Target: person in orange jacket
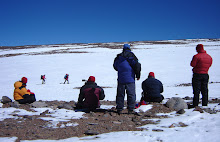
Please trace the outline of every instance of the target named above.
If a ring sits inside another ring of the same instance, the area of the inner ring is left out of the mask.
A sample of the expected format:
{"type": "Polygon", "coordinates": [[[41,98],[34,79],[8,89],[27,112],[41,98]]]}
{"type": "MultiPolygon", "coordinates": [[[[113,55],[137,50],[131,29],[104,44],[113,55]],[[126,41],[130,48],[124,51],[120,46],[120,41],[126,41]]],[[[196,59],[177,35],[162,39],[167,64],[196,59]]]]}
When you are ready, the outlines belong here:
{"type": "Polygon", "coordinates": [[[14,93],[14,100],[19,102],[21,104],[32,103],[36,101],[35,94],[28,89],[27,91],[26,87],[27,79],[26,77],[22,77],[21,81],[18,81],[14,83],[14,88],[15,86],[14,93]]]}

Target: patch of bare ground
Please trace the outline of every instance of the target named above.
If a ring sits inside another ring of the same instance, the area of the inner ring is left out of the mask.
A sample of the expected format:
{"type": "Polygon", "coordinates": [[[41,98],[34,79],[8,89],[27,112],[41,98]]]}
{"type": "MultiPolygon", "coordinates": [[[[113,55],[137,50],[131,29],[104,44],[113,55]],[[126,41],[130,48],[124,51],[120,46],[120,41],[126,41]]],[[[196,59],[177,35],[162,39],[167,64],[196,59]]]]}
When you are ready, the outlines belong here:
{"type": "MultiPolygon", "coordinates": [[[[56,128],[49,126],[51,122],[44,120],[40,119],[40,117],[51,117],[49,112],[47,110],[39,115],[35,115],[31,116],[14,114],[18,119],[13,119],[9,118],[4,120],[0,122],[0,137],[14,137],[12,136],[19,137],[17,141],[24,140],[49,139],[57,140],[58,139],[64,139],[72,137],[82,137],[88,135],[94,135],[111,132],[118,131],[142,131],[143,129],[137,127],[149,124],[154,124],[158,123],[147,119],[154,118],[166,118],[166,115],[162,116],[157,116],[156,113],[168,113],[172,111],[168,108],[162,104],[154,103],[152,109],[146,112],[128,114],[126,109],[122,111],[122,114],[117,114],[115,107],[110,109],[102,110],[95,112],[85,113],[84,118],[78,119],[71,119],[67,122],[60,122],[56,124],[56,128]],[[69,124],[79,124],[75,126],[69,126],[69,124]]],[[[50,108],[59,108],[58,106],[62,104],[68,104],[73,106],[75,102],[73,101],[69,102],[61,101],[46,101],[46,102],[50,108]]],[[[19,108],[24,109],[28,111],[33,111],[30,105],[20,105],[19,108]]],[[[115,105],[115,101],[102,101],[101,103],[104,105],[115,105]]],[[[10,107],[6,105],[8,104],[4,104],[3,107],[10,107]]]]}

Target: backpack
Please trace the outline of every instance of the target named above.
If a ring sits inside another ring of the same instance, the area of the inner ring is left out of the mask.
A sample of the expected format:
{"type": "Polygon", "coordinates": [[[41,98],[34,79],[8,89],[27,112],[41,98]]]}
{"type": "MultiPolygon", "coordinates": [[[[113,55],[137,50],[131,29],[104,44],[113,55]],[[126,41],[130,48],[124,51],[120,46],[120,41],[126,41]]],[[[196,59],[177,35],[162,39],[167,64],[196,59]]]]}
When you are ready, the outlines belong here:
{"type": "Polygon", "coordinates": [[[100,107],[99,96],[100,92],[100,88],[88,88],[86,89],[85,90],[85,100],[83,104],[84,104],[84,107],[89,108],[93,108],[91,109],[98,108],[100,107]]]}
{"type": "Polygon", "coordinates": [[[41,79],[43,79],[43,75],[41,75],[41,79]]]}

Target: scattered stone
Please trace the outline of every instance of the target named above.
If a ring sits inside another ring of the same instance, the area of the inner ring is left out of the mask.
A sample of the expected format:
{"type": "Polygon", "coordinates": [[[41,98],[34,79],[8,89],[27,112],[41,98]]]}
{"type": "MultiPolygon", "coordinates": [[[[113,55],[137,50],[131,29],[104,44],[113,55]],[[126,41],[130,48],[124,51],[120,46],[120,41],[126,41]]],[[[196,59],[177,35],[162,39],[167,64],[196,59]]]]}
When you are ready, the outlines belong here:
{"type": "Polygon", "coordinates": [[[8,97],[6,96],[2,96],[1,102],[4,104],[11,102],[13,101],[8,97]]]}
{"type": "Polygon", "coordinates": [[[170,128],[174,128],[175,126],[175,124],[173,124],[168,127],[170,128]]]}
{"type": "Polygon", "coordinates": [[[116,121],[111,122],[114,124],[121,124],[123,122],[116,121]]]}
{"type": "Polygon", "coordinates": [[[198,106],[197,105],[193,111],[199,111],[200,113],[204,113],[203,109],[198,106]]]}
{"type": "Polygon", "coordinates": [[[187,96],[182,99],[186,100],[192,100],[194,98],[187,96]]]}
{"type": "Polygon", "coordinates": [[[180,114],[184,114],[185,112],[185,110],[183,109],[181,109],[175,113],[180,114]]]}
{"type": "Polygon", "coordinates": [[[159,129],[152,129],[152,131],[159,132],[163,132],[165,130],[159,129]]]}
{"type": "Polygon", "coordinates": [[[87,132],[86,130],[84,134],[87,135],[98,135],[99,133],[95,131],[89,130],[87,130],[87,132]]]}
{"type": "Polygon", "coordinates": [[[41,113],[39,114],[43,116],[49,113],[49,110],[47,110],[41,113]]]}
{"type": "Polygon", "coordinates": [[[184,122],[179,122],[179,127],[186,127],[189,126],[183,123],[184,122]]]}
{"type": "Polygon", "coordinates": [[[174,111],[178,111],[182,109],[187,109],[188,108],[187,104],[182,98],[178,97],[173,97],[166,102],[166,106],[170,108],[176,110],[174,111]]]}
{"type": "Polygon", "coordinates": [[[20,104],[16,101],[12,102],[9,102],[9,104],[10,106],[15,108],[19,108],[20,104]]]}
{"type": "Polygon", "coordinates": [[[31,104],[29,104],[33,107],[38,108],[47,107],[48,105],[44,102],[36,102],[38,101],[34,102],[31,104]]]}

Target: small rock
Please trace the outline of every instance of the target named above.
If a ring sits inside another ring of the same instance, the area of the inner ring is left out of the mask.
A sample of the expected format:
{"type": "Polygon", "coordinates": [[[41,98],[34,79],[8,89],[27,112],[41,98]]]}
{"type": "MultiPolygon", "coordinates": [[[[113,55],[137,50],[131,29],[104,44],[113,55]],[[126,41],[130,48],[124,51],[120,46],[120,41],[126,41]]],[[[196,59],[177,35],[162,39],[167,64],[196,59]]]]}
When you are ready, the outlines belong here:
{"type": "Polygon", "coordinates": [[[121,124],[123,122],[116,121],[111,122],[114,124],[121,124]]]}
{"type": "Polygon", "coordinates": [[[98,135],[99,133],[95,131],[89,130],[88,130],[83,133],[86,135],[98,135]]]}
{"type": "Polygon", "coordinates": [[[175,124],[173,124],[168,127],[170,128],[174,128],[175,126],[175,124]]]}
{"type": "Polygon", "coordinates": [[[173,97],[166,102],[166,106],[177,111],[181,110],[182,109],[187,109],[188,107],[187,103],[181,98],[179,97],[173,97]]]}
{"type": "Polygon", "coordinates": [[[2,96],[1,102],[4,104],[11,102],[13,101],[8,97],[6,96],[2,96]]]}
{"type": "Polygon", "coordinates": [[[185,110],[183,109],[180,110],[175,113],[180,114],[184,114],[185,112],[185,110]]]}
{"type": "Polygon", "coordinates": [[[34,102],[30,105],[33,107],[38,108],[47,107],[48,105],[44,102],[34,102]]]}
{"type": "Polygon", "coordinates": [[[186,127],[189,126],[183,123],[183,122],[179,122],[179,126],[182,127],[186,127]]]}
{"type": "Polygon", "coordinates": [[[163,132],[165,130],[159,129],[152,129],[152,131],[159,132],[163,132]]]}
{"type": "Polygon", "coordinates": [[[193,111],[199,111],[200,113],[204,113],[204,111],[199,107],[197,105],[193,111]]]}

